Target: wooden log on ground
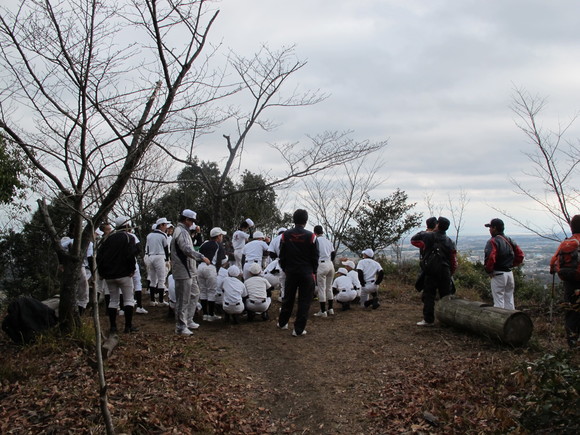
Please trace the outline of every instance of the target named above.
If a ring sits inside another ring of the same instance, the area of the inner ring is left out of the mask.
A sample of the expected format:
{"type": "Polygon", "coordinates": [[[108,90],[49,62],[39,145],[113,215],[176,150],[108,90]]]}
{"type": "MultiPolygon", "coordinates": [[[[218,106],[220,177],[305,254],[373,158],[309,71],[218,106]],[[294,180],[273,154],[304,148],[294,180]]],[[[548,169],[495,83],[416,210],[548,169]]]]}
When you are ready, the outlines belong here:
{"type": "Polygon", "coordinates": [[[513,346],[523,346],[529,341],[533,330],[533,322],[526,313],[520,311],[497,308],[481,302],[464,300],[454,295],[450,295],[443,298],[437,303],[435,311],[437,318],[441,323],[470,331],[513,346]]]}

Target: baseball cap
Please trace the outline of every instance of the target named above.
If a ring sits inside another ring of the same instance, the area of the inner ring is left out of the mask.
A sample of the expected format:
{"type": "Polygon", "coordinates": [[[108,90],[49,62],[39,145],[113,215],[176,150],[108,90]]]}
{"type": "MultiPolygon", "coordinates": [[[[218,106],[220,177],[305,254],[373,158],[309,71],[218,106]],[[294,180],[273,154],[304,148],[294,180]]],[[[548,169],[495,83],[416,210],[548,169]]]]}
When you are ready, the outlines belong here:
{"type": "Polygon", "coordinates": [[[254,222],[249,218],[248,218],[244,221],[251,227],[255,226],[254,225],[254,222]]]}
{"type": "Polygon", "coordinates": [[[220,235],[226,235],[227,233],[220,228],[219,227],[215,227],[211,229],[210,233],[210,237],[216,237],[220,235]]]}
{"type": "Polygon", "coordinates": [[[498,229],[498,230],[502,230],[505,228],[504,223],[501,219],[497,218],[495,218],[491,220],[490,223],[485,224],[484,226],[490,228],[490,227],[494,227],[498,229]]]}
{"type": "Polygon", "coordinates": [[[115,224],[115,228],[129,227],[131,226],[131,222],[129,217],[127,216],[120,216],[116,218],[115,218],[114,222],[115,224]]]}
{"type": "Polygon", "coordinates": [[[277,231],[277,233],[278,235],[283,233],[288,230],[286,229],[288,228],[283,227],[280,227],[277,231]]]}
{"type": "Polygon", "coordinates": [[[337,273],[339,273],[343,275],[347,275],[348,273],[348,272],[344,267],[343,269],[342,267],[337,270],[337,273]]]}
{"type": "Polygon", "coordinates": [[[231,277],[236,277],[240,275],[240,270],[237,266],[233,265],[228,268],[228,275],[231,277]]]}
{"type": "Polygon", "coordinates": [[[259,264],[257,263],[253,263],[249,268],[249,272],[253,275],[259,275],[262,271],[262,270],[259,264]]]}
{"type": "Polygon", "coordinates": [[[355,267],[355,263],[351,260],[346,260],[348,261],[343,261],[342,264],[343,265],[351,267],[353,270],[355,267]]]}
{"type": "Polygon", "coordinates": [[[181,215],[187,218],[195,220],[196,218],[196,213],[193,211],[189,209],[186,209],[182,211],[181,215]]]}
{"type": "Polygon", "coordinates": [[[260,231],[255,231],[253,234],[253,239],[265,238],[264,234],[260,231]]]}
{"type": "Polygon", "coordinates": [[[374,251],[372,249],[368,248],[361,252],[363,253],[360,253],[369,257],[374,257],[374,251]]]}
{"type": "Polygon", "coordinates": [[[157,220],[155,224],[157,226],[163,224],[170,224],[170,220],[169,222],[165,217],[164,217],[157,219],[157,220]]]}

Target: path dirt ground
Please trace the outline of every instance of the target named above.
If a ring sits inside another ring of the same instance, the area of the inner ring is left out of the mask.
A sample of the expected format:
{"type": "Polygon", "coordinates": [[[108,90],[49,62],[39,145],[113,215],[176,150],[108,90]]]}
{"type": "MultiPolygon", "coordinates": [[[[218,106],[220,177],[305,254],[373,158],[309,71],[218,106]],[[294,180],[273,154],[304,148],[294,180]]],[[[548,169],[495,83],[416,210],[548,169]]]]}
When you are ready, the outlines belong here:
{"type": "MultiPolygon", "coordinates": [[[[148,297],[144,302],[149,314],[135,316],[135,325],[141,329],[135,334],[120,334],[120,342],[106,368],[111,413],[120,433],[146,434],[187,433],[315,434],[480,433],[508,430],[513,421],[509,405],[510,387],[501,385],[506,372],[519,364],[542,355],[548,349],[562,347],[561,324],[557,319],[551,326],[537,325],[529,347],[513,349],[474,335],[436,324],[434,328],[422,328],[415,325],[422,318],[420,296],[412,287],[386,281],[380,290],[381,306],[377,310],[357,308],[343,312],[336,306],[336,314],[327,318],[309,317],[306,337],[291,337],[292,318],[289,331],[276,328],[276,319],[280,304],[276,300],[270,309],[271,319],[231,325],[220,322],[203,322],[191,337],[175,336],[173,319],[167,317],[167,307],[148,307],[148,297]],[[501,406],[493,401],[498,388],[507,399],[501,406]]],[[[98,409],[96,374],[87,362],[92,358],[90,349],[42,350],[16,348],[3,337],[0,341],[0,352],[21,368],[12,369],[11,382],[2,382],[0,394],[0,433],[104,433],[98,409]]],[[[104,332],[108,329],[107,318],[101,318],[104,332]]],[[[318,310],[318,303],[313,301],[311,314],[318,310]]]]}

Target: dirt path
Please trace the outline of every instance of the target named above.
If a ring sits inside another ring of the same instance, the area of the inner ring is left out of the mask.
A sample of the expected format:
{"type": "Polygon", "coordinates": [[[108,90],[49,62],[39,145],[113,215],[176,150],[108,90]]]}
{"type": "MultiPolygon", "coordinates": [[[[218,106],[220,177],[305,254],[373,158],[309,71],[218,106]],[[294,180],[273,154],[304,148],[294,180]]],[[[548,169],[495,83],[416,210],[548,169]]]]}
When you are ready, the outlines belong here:
{"type": "MultiPolygon", "coordinates": [[[[407,372],[426,371],[436,378],[438,372],[445,372],[447,364],[456,359],[476,360],[483,353],[501,358],[509,357],[510,351],[483,339],[442,327],[422,328],[414,324],[421,319],[421,304],[417,294],[411,294],[404,301],[384,300],[379,310],[366,310],[359,307],[346,312],[337,311],[335,316],[324,318],[309,317],[306,337],[291,337],[291,330],[280,330],[276,328],[276,315],[280,304],[274,303],[271,309],[272,317],[270,321],[243,322],[239,325],[204,324],[196,333],[221,349],[230,363],[245,376],[250,386],[249,391],[259,406],[269,410],[273,432],[348,434],[388,433],[377,419],[373,408],[382,402],[386,393],[403,398],[413,397],[413,391],[402,391],[419,387],[405,381],[407,372]]],[[[408,406],[416,406],[418,416],[425,410],[420,403],[399,403],[402,412],[408,412],[408,406]]],[[[316,312],[317,304],[313,303],[311,313],[316,312]]],[[[425,423],[418,417],[417,424],[425,423]]]]}

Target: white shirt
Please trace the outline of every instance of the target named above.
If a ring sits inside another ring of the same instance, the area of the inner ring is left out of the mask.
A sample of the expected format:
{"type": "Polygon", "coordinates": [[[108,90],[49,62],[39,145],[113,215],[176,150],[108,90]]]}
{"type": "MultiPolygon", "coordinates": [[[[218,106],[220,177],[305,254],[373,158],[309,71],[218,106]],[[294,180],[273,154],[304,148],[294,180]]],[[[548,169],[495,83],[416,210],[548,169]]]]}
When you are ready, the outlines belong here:
{"type": "Polygon", "coordinates": [[[353,286],[351,278],[347,275],[346,276],[342,275],[335,279],[331,287],[340,291],[347,290],[352,290],[353,286]]]}
{"type": "Polygon", "coordinates": [[[264,274],[279,274],[281,270],[281,268],[279,265],[278,259],[274,259],[276,260],[271,261],[264,270],[264,274]],[[275,273],[272,272],[277,272],[275,273]]]}
{"type": "Polygon", "coordinates": [[[161,231],[155,230],[147,235],[146,240],[146,249],[145,251],[147,255],[165,255],[168,244],[167,235],[161,231]]]}
{"type": "Polygon", "coordinates": [[[347,276],[351,279],[353,288],[357,290],[361,289],[361,285],[358,274],[356,270],[350,270],[347,276]]]}
{"type": "Polygon", "coordinates": [[[363,273],[364,281],[368,283],[373,283],[376,278],[376,274],[380,271],[382,271],[382,268],[379,263],[374,260],[370,258],[364,258],[358,262],[357,266],[357,270],[361,270],[363,273]]]}
{"type": "Polygon", "coordinates": [[[262,240],[253,240],[245,245],[243,252],[245,256],[245,261],[247,262],[256,260],[261,261],[263,256],[268,250],[268,245],[262,240]]]}
{"type": "Polygon", "coordinates": [[[249,299],[259,302],[267,298],[267,289],[271,287],[271,285],[268,280],[261,276],[257,275],[249,278],[245,280],[244,284],[246,288],[249,299]]]}
{"type": "Polygon", "coordinates": [[[331,261],[331,255],[334,250],[332,243],[323,235],[319,235],[321,236],[317,236],[317,241],[319,253],[319,261],[331,261]]]}
{"type": "Polygon", "coordinates": [[[270,243],[269,247],[268,248],[268,252],[270,252],[275,253],[278,257],[280,254],[280,244],[281,238],[281,234],[275,237],[270,243]]]}
{"type": "Polygon", "coordinates": [[[235,251],[242,250],[244,247],[249,238],[249,234],[244,231],[240,230],[238,230],[233,233],[232,238],[232,246],[235,251]]]}
{"type": "Polygon", "coordinates": [[[220,267],[217,274],[217,282],[216,280],[218,293],[222,293],[222,288],[223,282],[229,275],[228,276],[228,271],[225,267],[220,267]]]}
{"type": "Polygon", "coordinates": [[[229,277],[225,278],[222,284],[223,292],[223,301],[225,306],[226,302],[229,305],[235,305],[239,303],[242,304],[243,302],[242,298],[247,296],[247,291],[245,286],[243,282],[236,278],[228,276],[229,277]]]}

